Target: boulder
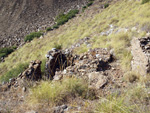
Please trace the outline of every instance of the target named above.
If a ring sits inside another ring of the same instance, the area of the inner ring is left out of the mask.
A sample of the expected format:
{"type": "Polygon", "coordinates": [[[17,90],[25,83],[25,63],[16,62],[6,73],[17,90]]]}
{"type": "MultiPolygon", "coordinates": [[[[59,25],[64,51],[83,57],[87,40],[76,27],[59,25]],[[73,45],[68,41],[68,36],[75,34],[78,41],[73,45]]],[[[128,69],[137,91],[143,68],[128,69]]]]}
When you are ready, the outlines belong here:
{"type": "Polygon", "coordinates": [[[91,88],[98,89],[102,88],[106,85],[108,81],[106,76],[103,75],[98,72],[91,72],[93,73],[89,73],[88,76],[89,80],[89,84],[91,88]]]}

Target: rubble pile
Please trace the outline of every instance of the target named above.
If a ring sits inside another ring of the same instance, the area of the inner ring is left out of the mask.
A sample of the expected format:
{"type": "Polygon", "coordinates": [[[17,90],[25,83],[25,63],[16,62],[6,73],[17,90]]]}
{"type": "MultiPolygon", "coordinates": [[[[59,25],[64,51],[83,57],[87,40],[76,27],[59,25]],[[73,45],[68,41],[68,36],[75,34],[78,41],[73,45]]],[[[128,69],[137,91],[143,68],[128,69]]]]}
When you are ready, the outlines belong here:
{"type": "Polygon", "coordinates": [[[42,79],[41,70],[41,64],[42,62],[38,60],[34,60],[36,61],[31,61],[28,68],[22,73],[19,74],[18,77],[14,78],[12,78],[8,81],[10,82],[4,83],[2,90],[4,91],[12,87],[16,87],[15,88],[22,86],[21,87],[27,86],[30,81],[37,81],[42,79]]]}
{"type": "Polygon", "coordinates": [[[46,76],[52,80],[57,81],[63,79],[61,78],[69,77],[73,77],[73,76],[77,77],[81,77],[88,80],[91,87],[98,89],[102,88],[106,83],[107,85],[107,78],[108,74],[107,72],[105,73],[106,70],[110,70],[111,68],[112,67],[108,64],[113,61],[113,55],[106,49],[98,48],[94,49],[90,49],[88,52],[81,55],[73,55],[72,52],[67,49],[68,50],[63,51],[53,48],[52,50],[47,53],[46,57],[48,58],[46,64],[46,76]]]}

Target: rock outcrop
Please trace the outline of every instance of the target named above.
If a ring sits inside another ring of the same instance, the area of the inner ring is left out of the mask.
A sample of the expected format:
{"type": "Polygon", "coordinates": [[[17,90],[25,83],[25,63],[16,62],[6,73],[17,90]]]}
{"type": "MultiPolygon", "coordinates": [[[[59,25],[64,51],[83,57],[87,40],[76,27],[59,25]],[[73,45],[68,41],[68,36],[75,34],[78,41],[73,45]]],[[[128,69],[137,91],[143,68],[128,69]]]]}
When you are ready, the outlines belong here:
{"type": "Polygon", "coordinates": [[[68,66],[72,65],[73,63],[74,58],[73,57],[72,53],[68,50],[64,51],[58,50],[54,48],[52,50],[47,53],[46,58],[47,56],[46,69],[46,76],[52,80],[54,76],[56,71],[62,71],[68,66]]]}
{"type": "Polygon", "coordinates": [[[42,78],[41,71],[41,64],[42,62],[38,60],[34,60],[36,61],[31,61],[28,69],[26,69],[23,73],[18,76],[21,78],[23,78],[38,81],[36,80],[40,80],[42,78]]]}

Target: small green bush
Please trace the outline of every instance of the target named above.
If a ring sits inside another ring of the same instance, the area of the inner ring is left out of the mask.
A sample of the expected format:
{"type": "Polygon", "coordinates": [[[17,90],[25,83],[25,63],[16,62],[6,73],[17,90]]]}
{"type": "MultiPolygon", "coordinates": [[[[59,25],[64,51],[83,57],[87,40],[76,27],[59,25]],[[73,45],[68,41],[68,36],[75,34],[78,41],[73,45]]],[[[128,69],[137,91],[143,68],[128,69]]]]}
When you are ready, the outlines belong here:
{"type": "Polygon", "coordinates": [[[3,82],[8,82],[9,80],[10,79],[16,77],[21,73],[28,67],[28,63],[22,63],[24,64],[20,64],[15,68],[14,68],[9,71],[5,73],[7,74],[4,74],[4,75],[0,77],[0,81],[3,82]]]}
{"type": "Polygon", "coordinates": [[[44,34],[41,32],[33,32],[31,33],[25,37],[24,41],[26,42],[29,41],[29,42],[35,38],[38,38],[42,35],[44,34]]]}
{"type": "Polygon", "coordinates": [[[46,31],[49,31],[54,30],[50,27],[46,28],[46,31]]]}
{"type": "Polygon", "coordinates": [[[74,17],[75,17],[75,15],[80,11],[78,10],[71,10],[66,14],[61,14],[57,16],[55,21],[56,21],[58,26],[61,25],[66,24],[64,23],[68,22],[68,20],[74,17]]]}
{"type": "Polygon", "coordinates": [[[87,5],[88,7],[92,5],[93,3],[93,1],[89,2],[87,5]]]}
{"type": "Polygon", "coordinates": [[[2,48],[0,50],[0,58],[3,57],[5,57],[12,53],[17,47],[16,46],[12,46],[14,47],[2,48]]]}
{"type": "Polygon", "coordinates": [[[82,9],[83,13],[84,11],[87,7],[88,6],[83,6],[82,9]]]}
{"type": "Polygon", "coordinates": [[[55,24],[53,27],[53,29],[58,29],[59,27],[59,25],[55,24]]]}
{"type": "Polygon", "coordinates": [[[108,3],[106,4],[104,4],[104,8],[106,8],[110,5],[108,3]]]}
{"type": "Polygon", "coordinates": [[[140,4],[144,4],[150,2],[150,0],[142,0],[142,3],[140,4]]]}
{"type": "Polygon", "coordinates": [[[54,43],[54,48],[55,48],[59,50],[63,49],[62,48],[62,44],[54,43]]]}
{"type": "Polygon", "coordinates": [[[85,9],[88,7],[86,6],[81,7],[84,9],[85,9]]]}

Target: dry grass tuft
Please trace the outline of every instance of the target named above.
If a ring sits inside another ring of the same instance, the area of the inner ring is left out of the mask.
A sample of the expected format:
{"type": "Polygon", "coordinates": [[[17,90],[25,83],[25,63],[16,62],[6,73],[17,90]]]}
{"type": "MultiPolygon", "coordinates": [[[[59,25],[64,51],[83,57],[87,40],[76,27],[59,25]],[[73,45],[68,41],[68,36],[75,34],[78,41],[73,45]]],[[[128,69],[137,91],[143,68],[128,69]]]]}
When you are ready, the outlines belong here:
{"type": "Polygon", "coordinates": [[[65,79],[61,80],[63,81],[55,82],[45,81],[41,82],[41,84],[35,88],[34,87],[31,91],[30,97],[29,95],[30,101],[28,102],[33,103],[45,103],[53,105],[59,105],[68,101],[68,98],[70,98],[78,96],[85,97],[87,93],[88,89],[88,86],[86,82],[81,79],[73,78],[67,78],[65,79]]]}

